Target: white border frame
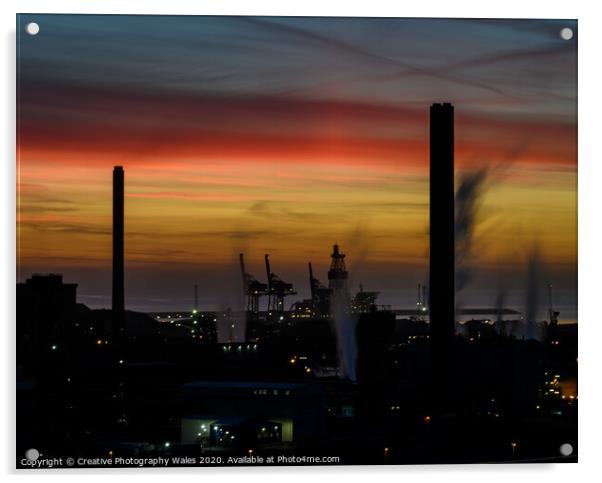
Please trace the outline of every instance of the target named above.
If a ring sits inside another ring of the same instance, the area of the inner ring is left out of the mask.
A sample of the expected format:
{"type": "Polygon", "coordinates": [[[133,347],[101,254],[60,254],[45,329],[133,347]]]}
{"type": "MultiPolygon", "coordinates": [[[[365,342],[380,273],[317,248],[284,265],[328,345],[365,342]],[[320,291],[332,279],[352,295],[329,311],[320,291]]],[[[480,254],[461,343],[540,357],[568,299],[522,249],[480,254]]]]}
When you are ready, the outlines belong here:
{"type": "Polygon", "coordinates": [[[332,478],[338,476],[355,483],[372,476],[388,480],[419,477],[428,481],[465,482],[474,481],[492,483],[517,478],[544,478],[548,481],[586,481],[590,475],[602,473],[597,467],[600,429],[601,384],[598,372],[602,367],[599,347],[602,342],[599,271],[601,267],[602,232],[600,221],[602,169],[602,145],[599,140],[601,104],[598,90],[602,85],[600,8],[592,1],[541,1],[507,0],[496,2],[461,0],[442,2],[423,0],[411,4],[378,0],[363,2],[347,0],[288,2],[260,0],[247,1],[125,0],[55,0],[51,2],[27,0],[5,0],[0,3],[5,55],[1,77],[4,109],[0,134],[5,149],[1,177],[3,183],[1,199],[3,228],[1,293],[2,297],[2,379],[5,390],[1,402],[4,433],[0,439],[0,456],[3,472],[14,478],[16,473],[28,480],[42,474],[51,480],[62,481],[66,474],[87,478],[162,479],[173,474],[188,479],[224,477],[251,482],[285,478],[292,482],[312,478],[332,478]],[[351,466],[343,467],[230,468],[82,470],[55,470],[32,472],[14,470],[15,352],[14,341],[15,277],[15,36],[16,13],[210,14],[219,15],[383,16],[404,17],[577,18],[579,23],[579,318],[581,322],[579,330],[579,464],[531,465],[351,466]]]}

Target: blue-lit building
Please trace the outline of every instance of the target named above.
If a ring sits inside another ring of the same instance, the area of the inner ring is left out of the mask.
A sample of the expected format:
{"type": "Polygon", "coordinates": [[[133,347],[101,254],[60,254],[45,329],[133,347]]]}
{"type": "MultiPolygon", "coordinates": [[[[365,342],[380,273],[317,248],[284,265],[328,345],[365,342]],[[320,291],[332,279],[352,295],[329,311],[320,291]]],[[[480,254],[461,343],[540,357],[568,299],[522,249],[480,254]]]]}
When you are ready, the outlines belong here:
{"type": "Polygon", "coordinates": [[[181,419],[181,444],[198,444],[204,447],[253,446],[265,444],[305,442],[319,439],[324,425],[324,393],[320,386],[311,384],[278,382],[200,381],[186,384],[181,387],[182,398],[185,408],[190,412],[181,419]]]}

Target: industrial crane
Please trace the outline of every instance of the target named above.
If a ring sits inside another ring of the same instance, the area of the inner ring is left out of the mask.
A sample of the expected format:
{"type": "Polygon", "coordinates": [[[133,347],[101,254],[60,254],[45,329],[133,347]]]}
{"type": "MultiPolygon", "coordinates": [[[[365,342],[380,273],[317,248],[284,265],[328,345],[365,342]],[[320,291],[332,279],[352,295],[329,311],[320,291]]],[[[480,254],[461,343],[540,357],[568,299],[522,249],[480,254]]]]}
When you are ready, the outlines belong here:
{"type": "Polygon", "coordinates": [[[264,283],[260,282],[246,271],[244,261],[244,256],[241,252],[239,255],[241,272],[243,285],[243,297],[246,298],[246,310],[253,313],[257,313],[259,310],[259,300],[261,296],[268,295],[268,285],[264,283]]]}
{"type": "Polygon", "coordinates": [[[294,290],[293,285],[282,280],[275,274],[271,271],[269,259],[269,254],[265,254],[265,261],[268,284],[268,312],[271,310],[277,312],[284,312],[284,297],[291,295],[298,293],[294,290]]]}

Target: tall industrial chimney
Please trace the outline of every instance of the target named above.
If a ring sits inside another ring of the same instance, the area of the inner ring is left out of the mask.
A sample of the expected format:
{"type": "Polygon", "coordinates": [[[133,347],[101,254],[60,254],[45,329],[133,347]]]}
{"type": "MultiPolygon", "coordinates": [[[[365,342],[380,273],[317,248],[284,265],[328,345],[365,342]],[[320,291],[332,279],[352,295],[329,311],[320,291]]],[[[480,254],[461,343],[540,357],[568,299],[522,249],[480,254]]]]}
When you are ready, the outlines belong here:
{"type": "Polygon", "coordinates": [[[113,329],[116,334],[122,332],[125,328],[124,295],[124,171],[122,166],[115,166],[113,173],[113,264],[112,273],[113,277],[112,284],[112,303],[113,329]]]}
{"type": "Polygon", "coordinates": [[[454,229],[454,108],[449,102],[441,104],[433,104],[430,109],[430,251],[429,296],[429,315],[434,367],[445,371],[451,361],[454,341],[455,323],[455,291],[454,254],[455,248],[454,229]]]}

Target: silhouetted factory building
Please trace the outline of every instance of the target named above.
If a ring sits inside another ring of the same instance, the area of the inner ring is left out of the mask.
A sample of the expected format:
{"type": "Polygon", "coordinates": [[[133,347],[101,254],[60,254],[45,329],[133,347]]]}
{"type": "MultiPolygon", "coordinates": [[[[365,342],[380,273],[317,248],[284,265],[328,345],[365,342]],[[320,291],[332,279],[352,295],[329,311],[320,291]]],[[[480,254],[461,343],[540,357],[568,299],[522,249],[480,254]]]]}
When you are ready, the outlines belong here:
{"type": "Polygon", "coordinates": [[[115,166],[113,173],[113,252],[112,283],[112,305],[113,327],[115,333],[123,331],[125,327],[124,296],[124,171],[122,166],[115,166]]]}
{"type": "Polygon", "coordinates": [[[42,275],[36,274],[22,283],[17,283],[16,294],[18,321],[17,327],[18,357],[22,356],[30,359],[34,357],[34,352],[44,350],[51,350],[64,333],[68,331],[75,317],[77,284],[65,284],[61,275],[53,274],[42,275]]]}
{"type": "Polygon", "coordinates": [[[435,365],[446,364],[450,359],[453,342],[455,322],[455,289],[454,254],[455,248],[454,227],[454,108],[449,102],[442,104],[433,104],[430,109],[430,238],[429,301],[431,337],[433,354],[435,365]]]}

